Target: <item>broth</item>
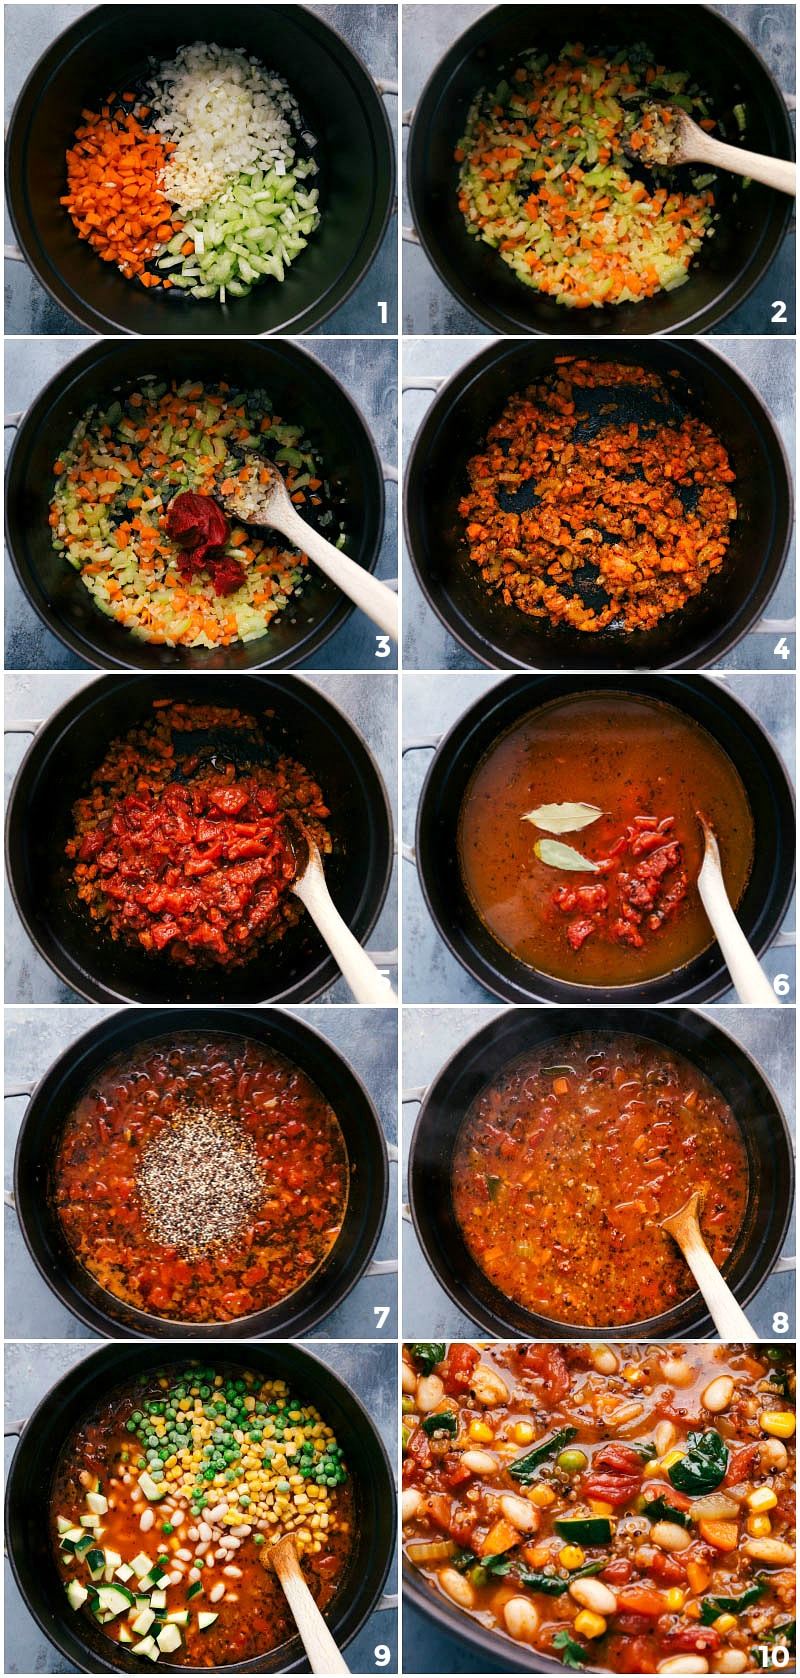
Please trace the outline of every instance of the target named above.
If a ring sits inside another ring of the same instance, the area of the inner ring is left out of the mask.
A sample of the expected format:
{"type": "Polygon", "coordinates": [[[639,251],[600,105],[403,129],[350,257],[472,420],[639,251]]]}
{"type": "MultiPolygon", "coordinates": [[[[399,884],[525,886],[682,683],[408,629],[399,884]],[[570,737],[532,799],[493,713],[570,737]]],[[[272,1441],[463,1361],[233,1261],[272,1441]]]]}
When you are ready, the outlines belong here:
{"type": "Polygon", "coordinates": [[[655,1043],[628,1035],[587,1032],[542,1045],[507,1068],[475,1100],[458,1136],[452,1162],[453,1205],[468,1252],[489,1280],[507,1296],[535,1313],[578,1326],[623,1325],[667,1311],[695,1290],[695,1283],[674,1239],[660,1228],[661,1221],[683,1207],[696,1187],[705,1192],[700,1224],[713,1260],[721,1269],[733,1249],[747,1209],[748,1171],[746,1150],[731,1109],[710,1081],[683,1057],[655,1043]]]}
{"type": "Polygon", "coordinates": [[[697,957],[713,939],[696,887],[704,849],[695,811],[701,809],[717,833],[727,892],[735,908],[746,889],[754,853],[753,821],[744,786],[731,760],[706,730],[669,704],[622,692],[584,693],[550,703],[520,720],[491,747],[474,773],[463,800],[459,819],[458,846],[462,878],[476,911],[493,936],[525,964],[556,979],[592,986],[631,985],[675,971],[697,957]],[[600,865],[598,872],[569,871],[540,862],[533,847],[548,836],[522,817],[542,804],[577,802],[595,806],[602,812],[590,826],[558,834],[559,841],[600,865]]]}

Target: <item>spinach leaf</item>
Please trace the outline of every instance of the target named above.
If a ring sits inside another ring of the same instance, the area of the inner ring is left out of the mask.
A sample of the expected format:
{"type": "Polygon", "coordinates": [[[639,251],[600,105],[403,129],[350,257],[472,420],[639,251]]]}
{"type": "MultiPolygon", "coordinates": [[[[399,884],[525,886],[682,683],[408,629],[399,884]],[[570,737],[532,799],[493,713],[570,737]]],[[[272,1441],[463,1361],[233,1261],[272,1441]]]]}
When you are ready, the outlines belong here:
{"type": "Polygon", "coordinates": [[[478,1556],[469,1549],[462,1549],[450,1558],[450,1564],[456,1568],[459,1572],[466,1573],[473,1567],[480,1567],[487,1573],[494,1577],[504,1577],[514,1564],[514,1557],[513,1550],[482,1558],[478,1556]]]}
{"type": "Polygon", "coordinates": [[[684,1527],[689,1527],[691,1518],[689,1514],[673,1507],[662,1495],[646,1503],[644,1512],[651,1521],[665,1521],[672,1522],[684,1527]]]}
{"type": "Polygon", "coordinates": [[[796,1641],[796,1622],[792,1620],[777,1624],[765,1632],[759,1633],[764,1643],[776,1642],[780,1639],[785,1640],[787,1647],[794,1652],[796,1641]]]}
{"type": "Polygon", "coordinates": [[[702,1433],[689,1433],[686,1455],[674,1464],[668,1471],[669,1480],[676,1489],[688,1495],[697,1497],[715,1490],[721,1483],[727,1471],[730,1455],[727,1445],[716,1430],[710,1429],[702,1433]]]}
{"type": "Polygon", "coordinates": [[[649,1441],[626,1441],[630,1448],[637,1452],[645,1461],[653,1460],[658,1454],[655,1444],[649,1441]]]}
{"type": "Polygon", "coordinates": [[[573,1640],[565,1628],[557,1632],[553,1639],[553,1646],[559,1652],[563,1664],[571,1668],[580,1670],[586,1665],[587,1651],[573,1640]]]}
{"type": "Polygon", "coordinates": [[[529,1483],[535,1476],[535,1470],[539,1467],[550,1457],[557,1454],[576,1437],[578,1430],[575,1426],[565,1426],[540,1442],[529,1452],[508,1465],[508,1473],[523,1484],[529,1483]]]}
{"type": "Polygon", "coordinates": [[[426,1375],[430,1374],[436,1365],[444,1360],[446,1352],[446,1343],[415,1343],[410,1346],[410,1350],[414,1358],[423,1365],[423,1373],[426,1375]]]}
{"type": "Polygon", "coordinates": [[[457,1434],[458,1428],[457,1418],[453,1412],[446,1411],[437,1413],[432,1413],[423,1418],[421,1425],[424,1432],[429,1436],[439,1431],[444,1431],[453,1436],[457,1434]]]}
{"type": "Polygon", "coordinates": [[[762,1577],[757,1579],[737,1597],[707,1597],[703,1599],[701,1610],[701,1624],[711,1625],[717,1617],[723,1614],[737,1614],[752,1606],[759,1601],[767,1588],[767,1580],[762,1577]]]}
{"type": "Polygon", "coordinates": [[[547,1595],[558,1596],[566,1593],[572,1580],[593,1575],[602,1571],[608,1564],[608,1558],[603,1558],[570,1574],[569,1578],[531,1571],[521,1566],[517,1568],[516,1575],[522,1583],[547,1595]]]}

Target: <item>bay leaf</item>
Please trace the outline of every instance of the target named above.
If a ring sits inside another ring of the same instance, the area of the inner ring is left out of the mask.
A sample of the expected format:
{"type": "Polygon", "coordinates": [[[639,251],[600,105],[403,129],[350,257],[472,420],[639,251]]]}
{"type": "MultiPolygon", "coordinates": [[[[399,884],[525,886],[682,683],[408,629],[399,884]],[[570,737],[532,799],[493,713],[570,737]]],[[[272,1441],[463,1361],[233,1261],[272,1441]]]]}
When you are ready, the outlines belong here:
{"type": "Polygon", "coordinates": [[[562,803],[543,804],[524,814],[521,819],[529,822],[545,832],[558,834],[581,830],[596,821],[604,813],[600,808],[583,802],[566,802],[562,803]]]}
{"type": "Polygon", "coordinates": [[[563,870],[594,873],[598,871],[597,864],[572,847],[553,839],[544,839],[536,842],[534,849],[536,855],[543,863],[563,870]]]}

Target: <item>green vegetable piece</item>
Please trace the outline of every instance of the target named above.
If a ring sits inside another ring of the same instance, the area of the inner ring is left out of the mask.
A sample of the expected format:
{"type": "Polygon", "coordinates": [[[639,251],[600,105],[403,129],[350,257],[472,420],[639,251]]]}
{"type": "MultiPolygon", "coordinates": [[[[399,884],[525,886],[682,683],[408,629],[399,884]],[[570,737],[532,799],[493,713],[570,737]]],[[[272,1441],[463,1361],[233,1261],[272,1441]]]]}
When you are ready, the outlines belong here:
{"type": "Polygon", "coordinates": [[[676,1508],[668,1502],[664,1496],[659,1496],[649,1501],[643,1499],[643,1511],[652,1522],[665,1521],[671,1522],[687,1528],[691,1525],[691,1518],[689,1514],[676,1508]]]}
{"type": "Polygon", "coordinates": [[[571,1637],[566,1628],[555,1633],[553,1640],[553,1647],[559,1652],[563,1664],[574,1669],[581,1669],[586,1665],[587,1651],[571,1637]]]}
{"type": "Polygon", "coordinates": [[[670,1481],[676,1489],[688,1495],[697,1497],[715,1490],[722,1482],[727,1471],[730,1455],[727,1445],[715,1429],[710,1429],[702,1433],[689,1433],[686,1454],[667,1471],[670,1481]]]}
{"type": "Polygon", "coordinates": [[[557,1454],[577,1436],[578,1429],[573,1426],[565,1426],[538,1443],[533,1449],[509,1464],[508,1471],[511,1476],[525,1485],[535,1477],[535,1471],[549,1458],[557,1454]]]}
{"type": "Polygon", "coordinates": [[[424,1374],[430,1374],[436,1365],[444,1360],[446,1353],[446,1343],[415,1343],[410,1346],[411,1353],[415,1360],[422,1364],[424,1374]]]}
{"type": "Polygon", "coordinates": [[[768,1643],[774,1643],[780,1641],[785,1642],[787,1647],[794,1653],[796,1642],[796,1620],[792,1620],[779,1623],[766,1631],[759,1634],[762,1641],[768,1643]]]}
{"type": "Polygon", "coordinates": [[[458,1430],[457,1418],[453,1412],[447,1411],[427,1415],[422,1421],[421,1425],[424,1432],[429,1436],[442,1431],[446,1432],[452,1436],[456,1435],[458,1430]]]}
{"type": "Polygon", "coordinates": [[[538,840],[534,847],[535,854],[540,861],[549,866],[567,871],[597,873],[598,869],[597,864],[570,846],[553,839],[538,840]]]}
{"type": "Polygon", "coordinates": [[[486,1180],[487,1188],[489,1195],[491,1201],[496,1201],[499,1190],[502,1184],[502,1180],[499,1176],[487,1175],[486,1180]]]}
{"type": "Polygon", "coordinates": [[[711,1625],[717,1617],[723,1614],[739,1614],[758,1602],[766,1590],[768,1581],[760,1576],[737,1597],[704,1597],[701,1606],[701,1624],[711,1625]]]}
{"type": "Polygon", "coordinates": [[[588,1466],[588,1460],[584,1452],[578,1449],[567,1449],[559,1453],[555,1465],[569,1475],[574,1475],[583,1471],[588,1466]]]}
{"type": "Polygon", "coordinates": [[[605,1544],[611,1542],[611,1530],[610,1521],[605,1517],[567,1517],[554,1520],[555,1531],[562,1537],[578,1544],[605,1544]]]}

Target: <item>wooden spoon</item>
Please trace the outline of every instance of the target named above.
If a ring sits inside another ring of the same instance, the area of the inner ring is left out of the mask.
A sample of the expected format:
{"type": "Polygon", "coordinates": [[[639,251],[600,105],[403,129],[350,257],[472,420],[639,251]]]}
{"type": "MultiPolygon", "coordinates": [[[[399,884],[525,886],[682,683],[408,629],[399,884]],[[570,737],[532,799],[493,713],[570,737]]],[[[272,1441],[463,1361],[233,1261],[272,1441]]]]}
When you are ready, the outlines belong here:
{"type": "Polygon", "coordinates": [[[282,476],[273,463],[261,456],[254,455],[247,457],[267,481],[259,484],[236,484],[231,493],[220,497],[225,510],[244,523],[277,530],[304,552],[328,578],[396,642],[398,638],[398,600],[392,591],[363,567],[344,554],[303,519],[291,500],[282,476]]]}
{"type": "Polygon", "coordinates": [[[668,1232],[678,1244],[703,1296],[718,1333],[723,1341],[748,1342],[757,1340],[758,1336],[728,1286],[706,1247],[699,1223],[699,1214],[703,1200],[703,1190],[697,1189],[678,1212],[663,1220],[660,1227],[668,1232]]]}
{"type": "Polygon", "coordinates": [[[325,1674],[346,1673],[350,1671],[311,1593],[301,1571],[294,1542],[289,1534],[276,1542],[263,1548],[260,1553],[263,1566],[274,1569],[283,1589],[305,1649],[312,1672],[325,1674]]]}
{"type": "Polygon", "coordinates": [[[333,903],[327,884],[321,855],[313,838],[296,818],[287,815],[287,823],[298,872],[290,888],[304,905],[335,959],[357,1003],[378,1006],[389,1006],[397,1003],[397,997],[388,980],[381,975],[370,957],[358,941],[333,903]]]}
{"type": "Polygon", "coordinates": [[[716,836],[702,812],[695,811],[704,835],[705,853],[697,883],[700,897],[729,970],[730,976],[740,1002],[746,1005],[776,1007],[781,1005],[770,982],[737,920],[726,891],[716,836]]]}
{"type": "Polygon", "coordinates": [[[669,168],[692,161],[750,178],[790,195],[796,194],[796,165],[790,161],[747,151],[714,138],[703,130],[679,107],[659,106],[660,110],[668,110],[668,118],[663,131],[660,124],[656,139],[643,129],[633,130],[643,137],[643,144],[635,155],[643,163],[669,168]]]}

